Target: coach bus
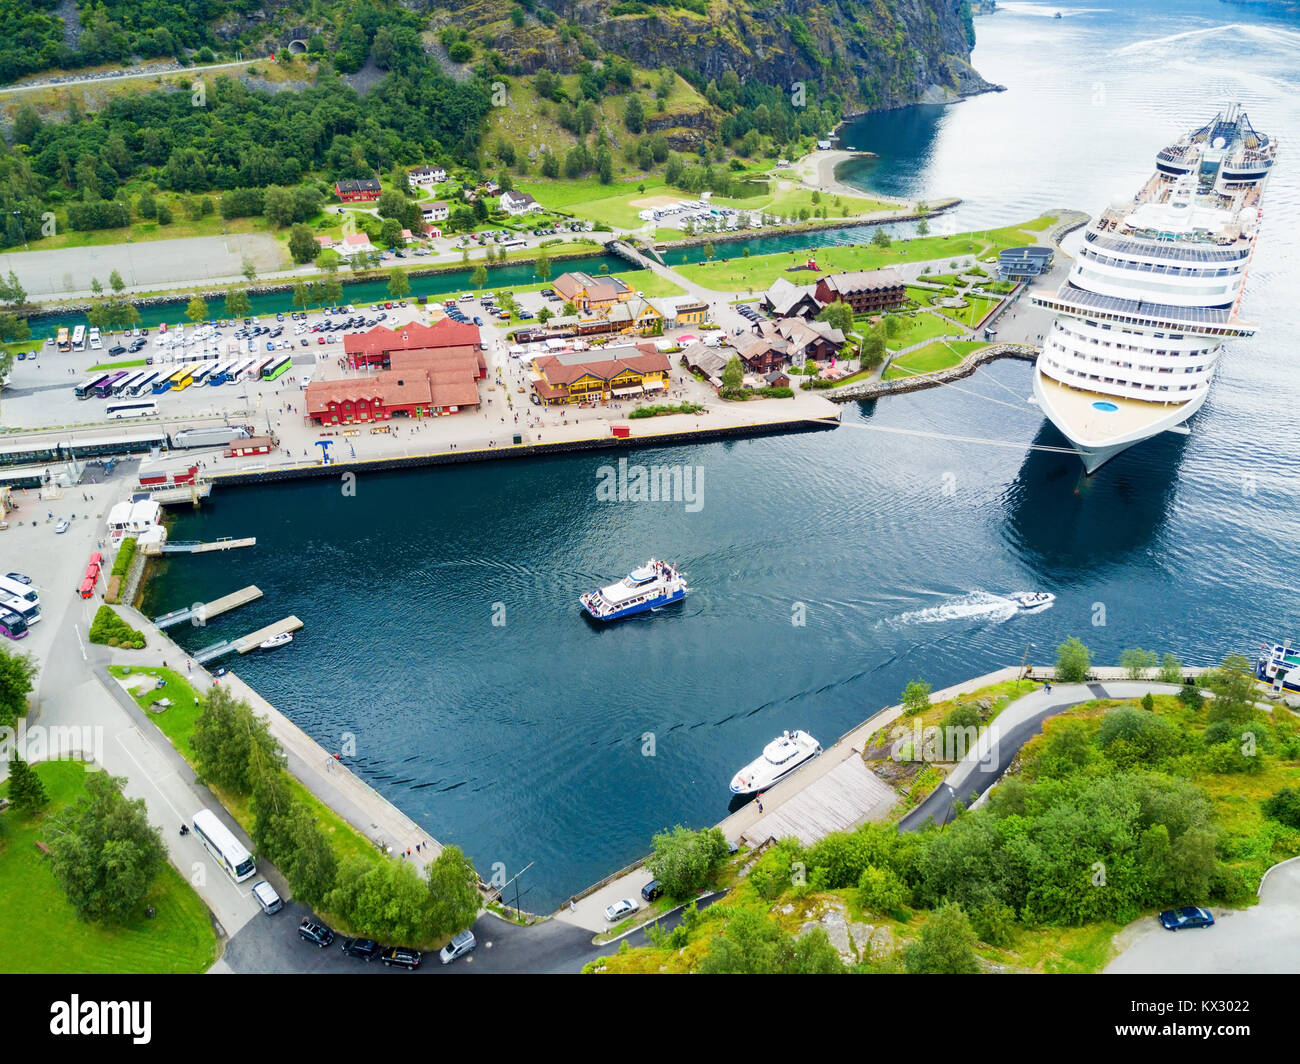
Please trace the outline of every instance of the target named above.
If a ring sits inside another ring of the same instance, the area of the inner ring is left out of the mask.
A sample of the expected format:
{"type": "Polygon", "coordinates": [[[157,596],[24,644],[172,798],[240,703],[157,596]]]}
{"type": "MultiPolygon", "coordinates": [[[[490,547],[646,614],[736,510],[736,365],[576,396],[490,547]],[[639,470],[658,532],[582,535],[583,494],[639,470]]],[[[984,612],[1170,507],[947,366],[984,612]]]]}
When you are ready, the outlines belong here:
{"type": "Polygon", "coordinates": [[[152,392],[152,387],[159,375],[158,371],[145,371],[134,383],[131,387],[130,395],[134,397],[142,395],[148,392],[152,392]]]}
{"type": "Polygon", "coordinates": [[[208,850],[235,882],[243,882],[255,874],[256,866],[252,855],[210,810],[202,809],[194,814],[192,821],[193,831],[208,850]]]}
{"type": "Polygon", "coordinates": [[[72,346],[75,351],[84,351],[85,347],[85,326],[81,325],[74,326],[72,341],[72,346]]]}
{"type": "Polygon", "coordinates": [[[56,342],[58,351],[62,353],[67,353],[71,351],[71,344],[67,327],[60,327],[57,334],[57,338],[56,342]]]}
{"type": "Polygon", "coordinates": [[[7,576],[0,576],[0,597],[7,599],[12,598],[18,598],[29,603],[39,603],[39,591],[34,587],[23,583],[7,576]]]}
{"type": "Polygon", "coordinates": [[[262,369],[262,379],[269,381],[277,379],[288,371],[292,365],[292,358],[287,356],[278,360],[274,360],[262,369]]]}
{"type": "Polygon", "coordinates": [[[111,373],[97,385],[95,394],[99,398],[108,398],[112,396],[114,387],[120,382],[126,378],[129,374],[124,370],[111,373]]]}
{"type": "Polygon", "coordinates": [[[137,398],[110,402],[106,406],[105,412],[108,419],[119,419],[152,416],[157,413],[157,402],[152,399],[137,398]]]}
{"type": "Polygon", "coordinates": [[[87,399],[97,394],[97,390],[104,382],[108,380],[110,375],[106,374],[101,374],[91,377],[79,384],[75,388],[74,393],[78,399],[87,399]]]}

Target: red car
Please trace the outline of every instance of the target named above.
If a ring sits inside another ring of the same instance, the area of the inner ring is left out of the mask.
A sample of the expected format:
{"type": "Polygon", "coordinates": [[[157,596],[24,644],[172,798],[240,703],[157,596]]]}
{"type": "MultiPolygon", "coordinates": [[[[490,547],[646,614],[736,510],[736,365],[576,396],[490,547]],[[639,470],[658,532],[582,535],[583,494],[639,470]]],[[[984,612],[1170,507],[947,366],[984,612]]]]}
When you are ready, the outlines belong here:
{"type": "Polygon", "coordinates": [[[317,341],[318,344],[325,344],[325,336],[318,336],[317,341]]]}

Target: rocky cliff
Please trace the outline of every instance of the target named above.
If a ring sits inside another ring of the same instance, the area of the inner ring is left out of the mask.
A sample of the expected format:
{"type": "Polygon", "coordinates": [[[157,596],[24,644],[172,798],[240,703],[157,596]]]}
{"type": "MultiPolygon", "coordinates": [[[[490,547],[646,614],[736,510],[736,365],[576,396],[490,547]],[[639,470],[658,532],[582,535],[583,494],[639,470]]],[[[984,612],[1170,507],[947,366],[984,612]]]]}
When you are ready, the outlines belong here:
{"type": "Polygon", "coordinates": [[[498,51],[509,64],[527,74],[540,69],[567,72],[582,62],[581,36],[589,36],[602,50],[626,57],[639,64],[698,71],[705,79],[716,79],[731,70],[743,80],[758,79],[787,89],[802,83],[806,92],[835,92],[849,111],[883,109],[915,102],[940,102],[995,89],[971,67],[969,60],[974,34],[968,5],[960,0],[685,0],[682,7],[636,0],[537,0],[522,27],[503,20],[500,0],[475,0],[446,11],[455,23],[498,51]],[[566,23],[581,32],[576,35],[566,29],[566,23]]]}

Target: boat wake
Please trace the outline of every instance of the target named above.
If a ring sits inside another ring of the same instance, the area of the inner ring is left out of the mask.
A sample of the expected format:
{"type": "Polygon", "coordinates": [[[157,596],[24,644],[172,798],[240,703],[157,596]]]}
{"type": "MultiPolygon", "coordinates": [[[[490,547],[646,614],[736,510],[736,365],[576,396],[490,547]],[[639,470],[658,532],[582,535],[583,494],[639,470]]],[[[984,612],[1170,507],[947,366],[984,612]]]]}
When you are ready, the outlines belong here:
{"type": "MultiPolygon", "coordinates": [[[[1009,596],[1001,596],[986,592],[975,592],[951,600],[936,606],[906,612],[893,619],[892,623],[902,626],[933,624],[960,620],[977,619],[1000,623],[1010,619],[1025,610],[1009,596]]],[[[1034,610],[1050,608],[1050,602],[1034,610]]]]}

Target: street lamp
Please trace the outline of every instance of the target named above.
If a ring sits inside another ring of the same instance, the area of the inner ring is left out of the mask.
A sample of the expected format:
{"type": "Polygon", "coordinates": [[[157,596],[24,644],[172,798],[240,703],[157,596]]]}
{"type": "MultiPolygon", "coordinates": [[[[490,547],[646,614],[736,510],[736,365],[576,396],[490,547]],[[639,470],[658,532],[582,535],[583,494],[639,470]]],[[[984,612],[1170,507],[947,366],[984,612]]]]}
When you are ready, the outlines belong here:
{"type": "Polygon", "coordinates": [[[1031,642],[1027,642],[1025,652],[1017,679],[1016,684],[1016,689],[1018,693],[1020,680],[1024,678],[1028,655],[1030,648],[1036,648],[1036,645],[1031,642]]]}

